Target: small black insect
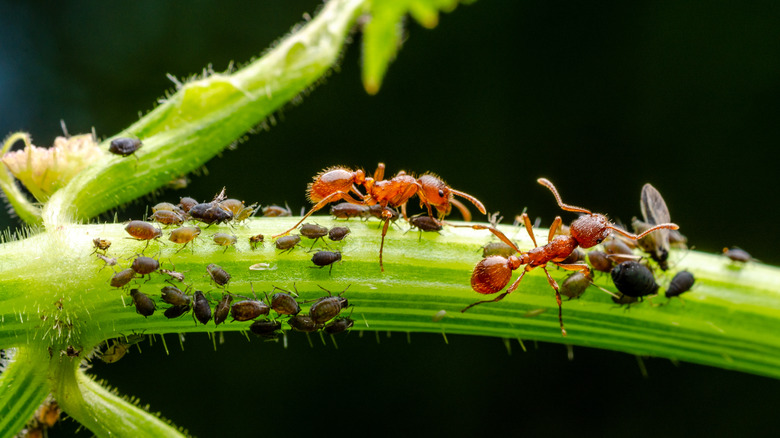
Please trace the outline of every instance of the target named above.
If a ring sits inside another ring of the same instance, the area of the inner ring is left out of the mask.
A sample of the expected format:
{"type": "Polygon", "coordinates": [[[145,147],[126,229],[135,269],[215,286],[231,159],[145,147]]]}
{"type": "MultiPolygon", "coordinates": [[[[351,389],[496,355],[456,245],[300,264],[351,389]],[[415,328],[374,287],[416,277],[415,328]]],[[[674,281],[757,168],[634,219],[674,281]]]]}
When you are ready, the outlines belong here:
{"type": "Polygon", "coordinates": [[[328,235],[328,228],[316,224],[306,223],[301,226],[300,231],[300,235],[314,240],[310,249],[311,250],[319,239],[322,239],[323,237],[328,235]]]}
{"type": "Polygon", "coordinates": [[[133,269],[129,268],[116,273],[112,277],[109,284],[113,287],[120,288],[126,285],[135,277],[136,273],[133,269]]]}
{"type": "Polygon", "coordinates": [[[348,317],[341,317],[343,318],[338,318],[324,326],[324,330],[327,334],[334,335],[345,331],[354,326],[354,320],[348,317]]]}
{"type": "Polygon", "coordinates": [[[333,241],[340,241],[344,239],[351,231],[348,227],[334,227],[329,230],[328,235],[329,239],[333,241]]]}
{"type": "Polygon", "coordinates": [[[223,294],[222,298],[216,306],[214,312],[214,321],[217,326],[225,321],[231,309],[231,304],[233,299],[232,295],[228,294],[223,294]]]}
{"type": "MultiPolygon", "coordinates": [[[[278,289],[284,292],[274,294],[269,300],[272,309],[280,315],[296,315],[301,311],[300,306],[292,295],[292,292],[274,286],[274,290],[278,289]]],[[[296,288],[296,296],[298,295],[296,288]]]]}
{"type": "Polygon", "coordinates": [[[612,261],[608,258],[606,253],[602,251],[596,250],[588,252],[587,257],[590,264],[592,268],[598,271],[603,272],[611,272],[614,265],[612,261]]]}
{"type": "Polygon", "coordinates": [[[315,322],[310,316],[303,314],[299,314],[292,317],[287,321],[290,326],[296,331],[309,333],[314,332],[320,329],[322,325],[315,322]]]}
{"type": "Polygon", "coordinates": [[[196,290],[194,295],[194,299],[193,312],[195,318],[203,324],[206,325],[211,318],[212,314],[209,302],[205,297],[202,292],[196,290]]]}
{"type": "Polygon", "coordinates": [[[182,316],[190,311],[191,307],[187,305],[179,305],[170,307],[164,311],[164,316],[169,319],[177,318],[182,316]]]}
{"type": "Polygon", "coordinates": [[[187,306],[191,305],[192,300],[190,296],[187,295],[179,289],[173,286],[165,286],[161,288],[161,297],[163,301],[174,306],[187,306]]]}
{"type": "Polygon", "coordinates": [[[328,251],[319,251],[314,254],[311,260],[320,269],[326,266],[330,265],[329,274],[332,272],[332,268],[334,263],[340,261],[342,258],[341,253],[337,251],[336,252],[328,251]]]}
{"type": "Polygon", "coordinates": [[[665,293],[666,298],[679,297],[681,294],[690,290],[694,284],[695,280],[693,274],[687,271],[681,271],[676,274],[671,281],[665,293]]]}
{"type": "Polygon", "coordinates": [[[614,284],[621,293],[630,297],[641,297],[653,294],[658,290],[659,286],[655,281],[652,271],[648,268],[640,263],[633,261],[627,261],[617,265],[612,269],[611,274],[614,284]]]}
{"type": "Polygon", "coordinates": [[[281,334],[281,323],[275,320],[259,320],[252,323],[249,328],[252,333],[263,338],[270,339],[274,339],[281,334]]]}
{"type": "Polygon", "coordinates": [[[130,268],[142,277],[145,275],[149,275],[159,269],[159,262],[153,258],[144,256],[138,256],[133,262],[130,268]]]}
{"type": "Polygon", "coordinates": [[[580,298],[591,283],[592,283],[591,278],[580,271],[577,271],[568,276],[560,285],[559,291],[562,295],[567,296],[570,300],[576,298],[580,298]]]}
{"type": "Polygon", "coordinates": [[[354,217],[365,217],[369,215],[369,207],[364,205],[354,204],[347,202],[343,202],[331,206],[330,210],[330,214],[337,218],[348,219],[354,217]]]}
{"type": "Polygon", "coordinates": [[[349,286],[336,296],[332,296],[331,292],[319,286],[322,289],[328,292],[329,296],[318,299],[310,308],[309,315],[316,324],[322,324],[337,316],[341,310],[347,308],[349,304],[347,299],[341,296],[349,287],[349,286]]]}
{"type": "Polygon", "coordinates": [[[150,316],[155,312],[156,306],[153,300],[139,290],[137,289],[131,289],[130,293],[134,304],[136,308],[136,312],[146,317],[150,316]]]}
{"type": "Polygon", "coordinates": [[[187,213],[194,219],[210,225],[216,223],[226,223],[232,220],[233,216],[232,212],[222,209],[217,202],[211,202],[207,203],[195,204],[187,213]]]}
{"type": "Polygon", "coordinates": [[[246,321],[254,319],[262,315],[269,315],[270,307],[262,301],[258,300],[244,300],[234,303],[231,307],[230,312],[234,321],[246,321]]]}
{"type": "Polygon", "coordinates": [[[126,157],[134,153],[143,146],[141,140],[125,137],[121,137],[115,139],[110,142],[109,148],[109,152],[126,157]]]}
{"type": "Polygon", "coordinates": [[[264,240],[264,235],[262,234],[259,234],[252,236],[249,238],[249,242],[252,249],[253,250],[257,249],[258,244],[262,244],[264,240]]]}
{"type": "Polygon", "coordinates": [[[218,265],[214,264],[210,264],[207,266],[207,270],[213,281],[220,286],[226,286],[230,280],[231,276],[223,268],[218,265]]]}
{"type": "Polygon", "coordinates": [[[483,253],[483,258],[495,255],[505,257],[503,258],[508,258],[516,253],[515,249],[503,242],[491,242],[482,247],[483,253]]]}
{"type": "Polygon", "coordinates": [[[723,248],[723,255],[729,258],[733,262],[746,263],[751,261],[755,261],[750,254],[746,251],[740,248],[736,247],[732,247],[731,249],[727,248],[723,248]]]}
{"type": "Polygon", "coordinates": [[[291,235],[285,236],[279,238],[275,241],[275,245],[277,249],[282,250],[292,251],[293,248],[300,243],[301,240],[299,235],[291,235]]]}
{"type": "Polygon", "coordinates": [[[410,218],[409,222],[412,228],[418,228],[420,231],[418,240],[421,240],[422,232],[438,232],[442,230],[442,224],[437,220],[429,216],[420,215],[422,216],[415,216],[410,218]]]}

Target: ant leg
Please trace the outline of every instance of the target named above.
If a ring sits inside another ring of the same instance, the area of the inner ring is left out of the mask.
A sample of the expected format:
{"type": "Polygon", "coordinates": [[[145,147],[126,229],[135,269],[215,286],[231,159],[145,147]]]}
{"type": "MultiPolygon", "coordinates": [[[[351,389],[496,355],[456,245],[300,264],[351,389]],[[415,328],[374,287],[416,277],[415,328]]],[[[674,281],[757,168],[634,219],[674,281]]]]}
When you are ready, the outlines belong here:
{"type": "Polygon", "coordinates": [[[521,218],[524,224],[527,231],[533,242],[535,247],[539,246],[536,241],[533,231],[533,227],[530,220],[530,219],[526,212],[522,213],[521,218]]]}
{"type": "Polygon", "coordinates": [[[552,242],[553,239],[555,235],[561,224],[562,220],[560,216],[556,216],[555,220],[554,221],[550,227],[548,237],[548,243],[552,242]]]}
{"type": "Polygon", "coordinates": [[[546,268],[546,266],[541,266],[547,276],[549,285],[554,289],[556,295],[556,299],[559,309],[559,320],[562,336],[567,336],[567,333],[564,327],[562,316],[562,301],[557,282],[552,278],[546,268]]]}
{"type": "Polygon", "coordinates": [[[401,206],[401,211],[404,219],[408,221],[409,218],[408,217],[406,207],[407,203],[405,201],[401,206]]]}
{"type": "Polygon", "coordinates": [[[362,202],[354,200],[347,192],[337,191],[327,196],[314,205],[307,214],[302,217],[302,219],[291,228],[279,234],[272,236],[273,239],[286,235],[297,228],[298,226],[312,214],[331,202],[335,202],[339,200],[344,200],[351,203],[359,205],[364,205],[362,202]]]}
{"type": "Polygon", "coordinates": [[[476,224],[474,225],[451,225],[454,227],[462,227],[471,228],[477,230],[488,230],[490,231],[503,242],[510,246],[517,252],[521,252],[513,242],[502,232],[496,228],[489,226],[476,224]]]}
{"type": "Polygon", "coordinates": [[[465,205],[459,201],[455,199],[451,199],[449,202],[459,210],[463,217],[463,221],[467,222],[471,222],[472,217],[471,213],[465,205]]]}
{"type": "Polygon", "coordinates": [[[524,270],[520,275],[516,281],[503,293],[499,295],[495,298],[490,300],[484,300],[473,303],[466,307],[461,310],[461,313],[465,312],[469,309],[477,305],[485,303],[496,302],[500,301],[513,291],[516,290],[520,282],[525,274],[529,270],[524,270]]]}
{"type": "Polygon", "coordinates": [[[385,238],[388,229],[389,223],[389,218],[384,218],[384,224],[381,237],[380,252],[379,259],[381,272],[384,272],[383,261],[383,250],[385,238]]]}
{"type": "Polygon", "coordinates": [[[377,168],[374,173],[374,180],[379,181],[384,180],[385,164],[381,162],[378,164],[377,168]]]}

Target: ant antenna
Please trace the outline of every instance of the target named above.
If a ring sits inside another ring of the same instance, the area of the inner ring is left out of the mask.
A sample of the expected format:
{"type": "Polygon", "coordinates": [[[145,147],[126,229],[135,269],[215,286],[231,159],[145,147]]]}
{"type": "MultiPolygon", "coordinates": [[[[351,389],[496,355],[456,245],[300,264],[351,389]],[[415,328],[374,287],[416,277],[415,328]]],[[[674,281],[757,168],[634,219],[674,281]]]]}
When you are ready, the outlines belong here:
{"type": "Polygon", "coordinates": [[[559,194],[556,188],[550,181],[545,178],[540,178],[536,180],[540,184],[548,188],[553,194],[560,208],[567,211],[578,212],[588,214],[592,214],[591,211],[583,208],[569,205],[563,203],[559,194]]]}
{"type": "Polygon", "coordinates": [[[668,229],[675,230],[679,229],[679,226],[673,223],[664,223],[652,227],[646,230],[638,235],[633,234],[614,226],[608,225],[607,228],[617,232],[622,235],[633,240],[638,240],[644,237],[650,233],[657,230],[662,229],[668,229]]]}

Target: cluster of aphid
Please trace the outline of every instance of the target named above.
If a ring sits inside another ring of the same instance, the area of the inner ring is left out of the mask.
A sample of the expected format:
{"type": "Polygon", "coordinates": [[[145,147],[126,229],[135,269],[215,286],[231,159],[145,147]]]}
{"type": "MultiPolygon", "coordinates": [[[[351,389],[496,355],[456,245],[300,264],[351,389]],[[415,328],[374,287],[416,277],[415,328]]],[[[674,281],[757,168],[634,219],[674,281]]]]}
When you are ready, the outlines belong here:
{"type": "Polygon", "coordinates": [[[38,408],[35,412],[32,418],[19,433],[16,437],[33,438],[43,438],[48,436],[48,430],[54,426],[59,421],[61,414],[61,409],[56,401],[50,395],[38,408]]]}

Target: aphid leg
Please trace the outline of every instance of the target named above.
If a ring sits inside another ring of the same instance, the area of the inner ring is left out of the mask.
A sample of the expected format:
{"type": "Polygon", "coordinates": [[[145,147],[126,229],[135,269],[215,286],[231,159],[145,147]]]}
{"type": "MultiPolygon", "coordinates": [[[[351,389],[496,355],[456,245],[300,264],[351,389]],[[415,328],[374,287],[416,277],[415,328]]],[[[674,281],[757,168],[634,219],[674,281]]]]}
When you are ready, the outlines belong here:
{"type": "Polygon", "coordinates": [[[469,309],[475,306],[480,304],[493,302],[497,302],[501,300],[506,296],[515,290],[516,290],[520,282],[525,274],[530,269],[526,268],[520,275],[516,281],[503,293],[499,295],[495,298],[490,300],[484,300],[476,302],[462,309],[461,313],[465,312],[469,309]]]}
{"type": "Polygon", "coordinates": [[[555,292],[556,297],[556,301],[558,305],[559,309],[558,315],[562,336],[567,336],[567,333],[564,327],[562,316],[562,301],[557,282],[551,277],[545,266],[541,266],[548,278],[548,282],[555,292]]]}
{"type": "Polygon", "coordinates": [[[533,231],[533,227],[529,217],[525,212],[521,214],[521,219],[524,224],[527,231],[533,242],[535,247],[539,246],[536,241],[533,231]]]}

